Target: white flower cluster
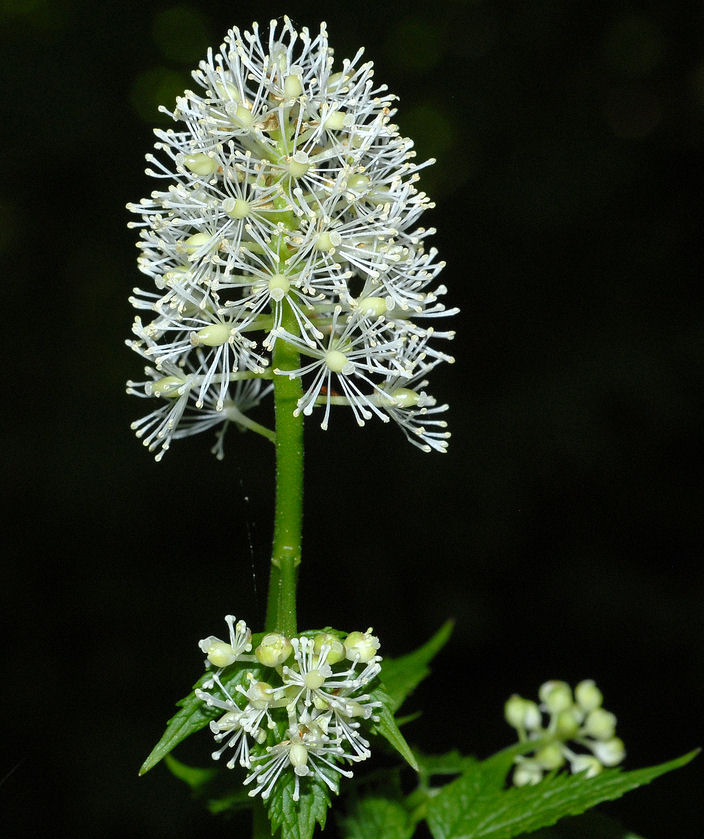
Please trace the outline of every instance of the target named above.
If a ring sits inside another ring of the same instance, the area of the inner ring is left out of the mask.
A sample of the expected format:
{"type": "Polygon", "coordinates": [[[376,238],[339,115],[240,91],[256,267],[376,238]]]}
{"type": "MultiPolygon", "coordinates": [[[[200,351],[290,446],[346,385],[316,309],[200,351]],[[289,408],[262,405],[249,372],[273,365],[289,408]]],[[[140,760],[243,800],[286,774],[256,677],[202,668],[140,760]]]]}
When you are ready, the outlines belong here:
{"type": "Polygon", "coordinates": [[[517,731],[521,742],[537,741],[533,757],[516,756],[512,782],[517,786],[536,784],[542,780],[544,773],[560,769],[567,763],[573,773],[585,772],[588,779],[602,772],[602,768],[615,766],[625,758],[625,749],[622,740],[615,736],[616,716],[602,707],[603,696],[593,680],[584,680],[577,684],[573,692],[567,683],[555,680],[544,683],[539,690],[540,704],[513,694],[505,704],[505,719],[517,731]],[[568,740],[591,753],[577,752],[568,745],[568,740]],[[544,714],[548,717],[547,725],[543,725],[544,714]]]}
{"type": "MultiPolygon", "coordinates": [[[[423,325],[427,320],[452,314],[439,300],[447,290],[433,282],[444,265],[424,242],[435,231],[416,226],[420,215],[433,204],[415,187],[422,164],[414,163],[413,143],[392,124],[394,96],[373,81],[372,62],[360,62],[363,51],[335,66],[324,23],[314,38],[304,27],[299,33],[285,17],[281,29],[274,20],[265,39],[255,23],[250,31],[231,30],[217,54],[210,52],[193,75],[200,92],[186,91],[171,114],[179,129],[156,130],[158,156],[148,155],[149,174],[167,185],[128,209],[140,215],[139,268],[152,279],[157,291],[135,289],[131,302],[139,311],[129,346],[149,361],[144,382],[128,382],[128,394],[157,399],[157,407],[132,427],[159,459],[173,439],[228,423],[267,433],[247,416],[267,391],[266,381],[278,375],[303,379],[303,394],[295,411],[308,415],[321,405],[326,429],[332,405],[349,405],[360,425],[373,416],[397,422],[412,442],[424,450],[445,451],[449,437],[440,407],[426,391],[426,376],[437,364],[453,359],[435,346],[435,339],[451,339],[454,333],[423,325]],[[271,369],[276,344],[283,341],[305,358],[297,369],[271,369]]],[[[222,435],[215,450],[222,457],[222,435]]]]}
{"type": "Polygon", "coordinates": [[[234,768],[237,763],[249,771],[244,783],[253,785],[249,795],[268,799],[282,773],[293,770],[295,781],[293,799],[299,800],[301,777],[318,776],[332,791],[337,791],[339,776],[351,777],[352,772],[344,767],[364,760],[370,756],[369,743],[360,731],[362,724],[377,720],[373,713],[380,704],[366,691],[380,672],[379,642],[370,629],[365,632],[353,632],[342,638],[327,632],[288,638],[276,633],[265,634],[252,656],[251,632],[244,622],[230,615],[225,619],[229,627],[229,642],[211,636],[200,641],[199,646],[206,655],[206,665],[217,669],[195,694],[207,705],[225,712],[209,725],[221,747],[211,755],[216,761],[225,751],[232,750],[226,767],[234,768]],[[237,662],[255,662],[266,669],[266,681],[245,670],[246,688],[239,679],[235,690],[229,692],[221,677],[223,669],[237,662]],[[208,692],[219,687],[219,695],[208,692]]]}

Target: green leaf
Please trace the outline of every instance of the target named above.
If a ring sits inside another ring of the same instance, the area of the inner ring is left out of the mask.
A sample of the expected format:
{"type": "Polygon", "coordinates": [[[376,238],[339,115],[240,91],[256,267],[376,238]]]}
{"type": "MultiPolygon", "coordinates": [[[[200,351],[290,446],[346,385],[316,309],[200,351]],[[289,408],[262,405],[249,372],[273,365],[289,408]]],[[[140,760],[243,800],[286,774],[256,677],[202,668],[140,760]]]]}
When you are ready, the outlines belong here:
{"type": "Polygon", "coordinates": [[[254,808],[256,801],[248,795],[248,790],[240,784],[237,789],[228,793],[222,793],[218,795],[209,796],[207,802],[207,807],[212,814],[220,814],[254,808]]]}
{"type": "Polygon", "coordinates": [[[540,740],[517,742],[481,761],[480,768],[482,776],[482,785],[484,789],[502,789],[509,773],[514,764],[514,758],[518,755],[535,750],[540,747],[540,740]]]}
{"type": "Polygon", "coordinates": [[[413,769],[418,770],[418,765],[411,749],[400,730],[393,715],[393,703],[382,685],[373,690],[370,694],[373,700],[380,701],[383,705],[374,713],[378,718],[371,727],[371,733],[380,735],[386,739],[389,743],[407,762],[413,769]]]}
{"type": "MultiPolygon", "coordinates": [[[[146,773],[165,757],[173,748],[189,736],[206,726],[211,720],[221,716],[223,712],[217,708],[208,706],[195,696],[195,690],[201,687],[211,674],[206,671],[197,682],[189,695],[176,703],[180,709],[167,723],[166,730],[141,767],[139,772],[140,776],[146,773]]],[[[232,696],[238,684],[247,685],[249,672],[258,677],[262,672],[262,668],[259,664],[237,662],[220,674],[220,681],[232,696]]],[[[225,696],[216,685],[208,691],[214,696],[224,700],[225,696]]]]}
{"type": "Polygon", "coordinates": [[[420,682],[429,675],[430,671],[427,665],[437,654],[447,642],[450,636],[454,625],[453,621],[449,620],[421,647],[406,655],[393,659],[383,659],[381,677],[391,702],[391,712],[395,712],[420,682]]]}
{"type": "Polygon", "coordinates": [[[447,785],[440,793],[428,802],[427,816],[428,824],[435,839],[507,839],[551,825],[566,816],[579,814],[603,801],[615,799],[665,773],[685,765],[696,755],[695,751],[674,760],[654,767],[627,772],[616,769],[605,770],[594,778],[587,779],[579,775],[560,774],[547,778],[534,786],[504,789],[496,789],[496,773],[493,769],[486,776],[481,770],[481,765],[447,785]]]}
{"type": "Polygon", "coordinates": [[[415,823],[408,812],[400,802],[378,795],[369,795],[354,802],[346,815],[338,818],[340,833],[343,839],[410,839],[415,829],[415,823]]]}
{"type": "Polygon", "coordinates": [[[624,828],[612,819],[598,812],[591,812],[579,816],[566,818],[553,827],[539,830],[528,834],[522,834],[521,838],[525,836],[531,839],[642,839],[644,838],[624,828]]]}
{"type": "Polygon", "coordinates": [[[168,769],[174,776],[188,785],[196,795],[205,785],[211,782],[219,773],[218,768],[205,768],[193,767],[183,763],[170,754],[166,754],[164,760],[168,769]]]}
{"type": "Polygon", "coordinates": [[[277,781],[269,798],[265,802],[272,827],[272,837],[280,829],[282,839],[311,839],[315,830],[316,821],[323,829],[326,821],[327,810],[330,805],[330,791],[326,784],[316,775],[300,779],[300,797],[298,801],[293,800],[296,777],[292,771],[285,771],[277,781]]]}
{"type": "Polygon", "coordinates": [[[189,766],[176,759],[172,754],[167,754],[164,758],[165,763],[172,774],[190,787],[194,797],[201,800],[205,799],[207,806],[211,813],[216,814],[251,808],[255,805],[254,799],[248,795],[248,791],[242,784],[243,778],[240,773],[220,768],[202,768],[189,766]]]}
{"type": "Polygon", "coordinates": [[[437,775],[441,775],[462,774],[468,771],[479,762],[473,756],[463,756],[458,750],[454,750],[443,755],[428,755],[416,754],[419,769],[419,773],[427,778],[437,775]]]}

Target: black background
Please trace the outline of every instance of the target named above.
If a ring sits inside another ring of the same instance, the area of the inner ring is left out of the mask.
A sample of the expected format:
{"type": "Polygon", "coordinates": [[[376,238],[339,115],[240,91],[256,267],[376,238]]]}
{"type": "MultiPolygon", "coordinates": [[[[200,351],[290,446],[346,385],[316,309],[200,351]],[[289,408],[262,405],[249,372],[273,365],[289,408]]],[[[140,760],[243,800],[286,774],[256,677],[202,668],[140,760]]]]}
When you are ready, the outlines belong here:
{"type": "MultiPolygon", "coordinates": [[[[247,836],[246,823],[214,824],[161,767],[138,781],[137,769],[202,666],[196,639],[223,631],[222,616],[230,611],[260,626],[263,619],[272,505],[272,454],[266,441],[230,434],[223,464],[211,458],[206,437],[183,441],[156,465],[128,430],[143,406],[124,396],[124,380],[140,374],[140,361],[123,346],[133,318],[126,298],[140,279],[125,205],[153,189],[143,170],[158,104],[191,85],[188,72],[229,27],[286,13],[314,29],[323,17],[340,58],[364,44],[381,80],[400,96],[399,125],[416,140],[420,156],[439,158],[422,183],[439,204],[431,215],[456,317],[455,365],[436,371],[432,390],[451,405],[451,453],[423,456],[392,427],[355,427],[349,416],[336,415],[329,433],[307,424],[306,520],[299,611],[302,626],[375,627],[389,656],[422,643],[449,615],[458,621],[452,641],[409,706],[425,708],[406,736],[428,752],[458,747],[483,757],[512,740],[501,709],[510,692],[532,696],[545,678],[595,678],[617,716],[631,769],[674,757],[702,743],[702,561],[700,472],[702,404],[701,253],[704,117],[704,9],[699,2],[454,1],[425,8],[367,2],[127,4],[81,0],[2,0],[2,163],[0,232],[4,293],[4,499],[8,553],[3,565],[2,612],[8,620],[3,706],[1,813],[11,836],[40,835],[46,821],[75,836],[199,836],[207,830],[247,836]]],[[[701,761],[604,809],[650,839],[701,836],[701,761]]],[[[204,764],[211,745],[204,734],[180,753],[204,764]]]]}

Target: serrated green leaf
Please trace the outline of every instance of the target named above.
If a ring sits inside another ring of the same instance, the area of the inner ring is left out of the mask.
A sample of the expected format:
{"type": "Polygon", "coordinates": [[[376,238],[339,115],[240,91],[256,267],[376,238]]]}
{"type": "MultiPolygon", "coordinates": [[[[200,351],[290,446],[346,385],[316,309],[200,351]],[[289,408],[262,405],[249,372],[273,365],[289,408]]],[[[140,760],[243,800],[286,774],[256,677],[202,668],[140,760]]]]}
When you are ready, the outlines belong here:
{"type": "Polygon", "coordinates": [[[563,839],[642,839],[644,838],[624,828],[612,819],[598,812],[590,812],[579,816],[571,817],[561,820],[556,826],[521,835],[520,839],[563,839]]]}
{"type": "Polygon", "coordinates": [[[405,715],[400,717],[396,717],[396,722],[399,727],[400,728],[416,720],[422,716],[422,711],[418,710],[418,711],[411,713],[405,715]]]}
{"type": "Polygon", "coordinates": [[[558,774],[535,785],[518,788],[495,789],[496,774],[490,771],[488,782],[476,768],[449,784],[436,796],[428,802],[427,819],[434,839],[508,839],[552,825],[563,817],[579,814],[603,801],[616,799],[631,790],[648,783],[659,776],[685,765],[696,755],[696,751],[660,765],[627,772],[609,768],[590,780],[578,775],[558,774]]]}
{"type": "Polygon", "coordinates": [[[462,774],[468,771],[478,763],[475,757],[461,755],[460,751],[454,750],[442,755],[432,755],[416,754],[420,774],[429,778],[435,775],[443,775],[462,774]]]}
{"type": "Polygon", "coordinates": [[[173,775],[187,784],[190,788],[194,797],[201,800],[205,799],[206,805],[212,814],[218,814],[253,808],[255,801],[248,795],[248,791],[242,784],[243,777],[236,772],[219,768],[202,768],[189,766],[176,759],[172,754],[167,754],[164,758],[164,762],[173,775]]]}
{"type": "Polygon", "coordinates": [[[371,727],[372,734],[378,734],[385,738],[389,743],[408,763],[412,768],[417,770],[418,765],[414,755],[399,728],[393,715],[392,702],[382,685],[371,691],[371,698],[382,703],[381,707],[375,712],[378,719],[371,727]]]}
{"type": "Polygon", "coordinates": [[[193,767],[183,763],[170,754],[166,754],[164,758],[165,763],[170,772],[177,778],[187,784],[195,794],[214,779],[220,771],[216,768],[207,768],[193,767]]]}
{"type": "Polygon", "coordinates": [[[447,642],[450,636],[454,625],[453,621],[449,620],[422,646],[409,654],[393,659],[383,659],[381,677],[391,702],[392,713],[398,709],[407,697],[423,679],[429,675],[430,671],[427,665],[437,654],[447,642]]]}
{"type": "Polygon", "coordinates": [[[254,799],[249,796],[246,788],[241,786],[230,792],[217,795],[209,796],[207,800],[207,806],[209,811],[213,814],[221,814],[229,812],[233,812],[252,808],[255,804],[254,799]]]}
{"type": "Polygon", "coordinates": [[[355,801],[349,809],[347,814],[338,818],[340,833],[343,839],[410,839],[415,829],[415,823],[408,812],[400,802],[378,795],[370,795],[355,801]]]}
{"type": "Polygon", "coordinates": [[[514,759],[517,755],[536,750],[539,746],[539,741],[534,740],[530,741],[517,742],[481,761],[480,769],[482,776],[482,788],[487,789],[499,789],[503,787],[509,773],[514,764],[514,759]]]}
{"type": "MultiPolygon", "coordinates": [[[[176,703],[180,709],[167,723],[166,730],[141,767],[139,772],[140,776],[146,773],[160,761],[177,745],[189,736],[205,727],[211,720],[223,714],[218,708],[210,707],[195,696],[195,690],[202,687],[203,683],[211,676],[206,671],[193,687],[191,693],[176,703]]],[[[257,678],[262,672],[262,667],[256,664],[238,662],[221,672],[220,681],[232,696],[237,685],[248,683],[247,674],[252,672],[257,678]]],[[[226,698],[217,686],[208,690],[212,695],[223,700],[226,698]]]]}
{"type": "Polygon", "coordinates": [[[275,785],[269,799],[265,802],[272,828],[272,836],[281,829],[281,839],[311,839],[315,830],[316,821],[324,829],[330,801],[330,789],[316,774],[300,780],[300,797],[298,801],[293,800],[296,778],[293,772],[289,771],[283,773],[275,785]]]}

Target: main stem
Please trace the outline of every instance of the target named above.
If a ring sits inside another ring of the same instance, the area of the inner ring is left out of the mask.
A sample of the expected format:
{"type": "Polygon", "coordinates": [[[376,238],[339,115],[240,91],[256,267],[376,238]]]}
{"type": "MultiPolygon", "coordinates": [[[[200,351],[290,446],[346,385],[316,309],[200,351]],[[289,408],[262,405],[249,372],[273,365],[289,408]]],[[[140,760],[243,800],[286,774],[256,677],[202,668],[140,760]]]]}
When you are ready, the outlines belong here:
{"type": "MultiPolygon", "coordinates": [[[[303,482],[303,416],[293,414],[302,393],[302,384],[299,378],[291,379],[283,375],[273,375],[274,391],[276,438],[276,486],[274,530],[265,630],[271,632],[278,632],[290,637],[297,632],[296,607],[297,568],[301,561],[303,482]]],[[[300,357],[296,348],[282,339],[277,339],[273,353],[273,369],[292,370],[300,367],[300,357]]],[[[291,333],[297,335],[298,325],[289,304],[285,300],[282,326],[291,333]]]]}

